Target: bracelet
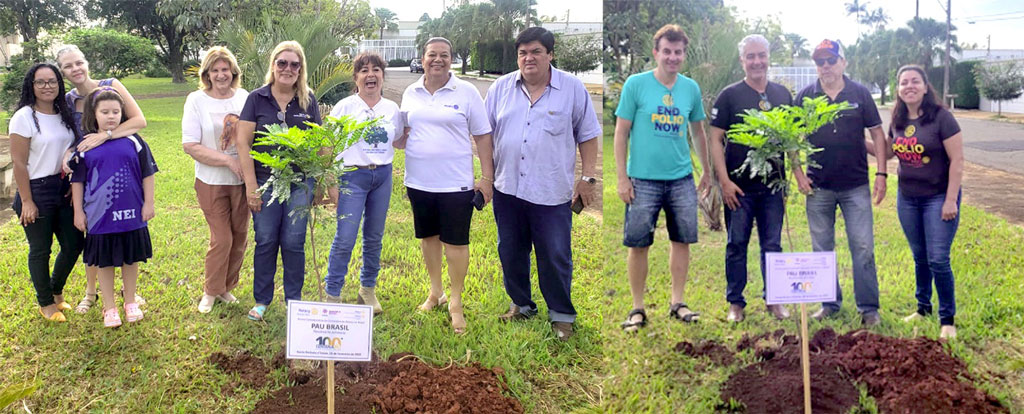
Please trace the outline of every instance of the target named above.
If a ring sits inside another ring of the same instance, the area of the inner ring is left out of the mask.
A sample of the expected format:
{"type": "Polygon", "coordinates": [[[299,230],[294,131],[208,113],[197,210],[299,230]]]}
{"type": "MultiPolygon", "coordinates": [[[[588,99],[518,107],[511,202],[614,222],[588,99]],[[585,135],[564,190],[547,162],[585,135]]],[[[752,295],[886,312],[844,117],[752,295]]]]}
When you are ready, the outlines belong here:
{"type": "Polygon", "coordinates": [[[486,180],[484,181],[492,182],[492,184],[494,180],[491,178],[485,176],[481,176],[481,180],[486,180]]]}
{"type": "Polygon", "coordinates": [[[876,172],[876,174],[874,175],[879,176],[886,177],[887,179],[888,174],[885,172],[876,172]]]}
{"type": "Polygon", "coordinates": [[[107,135],[107,140],[112,139],[112,131],[110,130],[108,130],[106,131],[107,135]]]}

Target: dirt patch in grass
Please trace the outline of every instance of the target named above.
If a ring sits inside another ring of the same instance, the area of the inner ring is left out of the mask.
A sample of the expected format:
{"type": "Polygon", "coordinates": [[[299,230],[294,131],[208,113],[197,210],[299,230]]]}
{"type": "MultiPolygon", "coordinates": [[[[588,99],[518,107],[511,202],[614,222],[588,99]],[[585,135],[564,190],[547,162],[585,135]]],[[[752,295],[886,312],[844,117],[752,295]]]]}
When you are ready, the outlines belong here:
{"type": "Polygon", "coordinates": [[[263,388],[267,383],[267,375],[270,371],[263,361],[246,351],[242,351],[232,356],[218,352],[210,355],[206,360],[211,364],[216,366],[222,371],[230,375],[235,374],[239,375],[240,382],[236,381],[226,384],[224,388],[226,393],[240,386],[247,386],[253,388],[263,388]]]}
{"type": "MultiPolygon", "coordinates": [[[[486,414],[523,413],[519,400],[505,396],[509,390],[502,380],[504,373],[500,368],[487,369],[477,364],[462,367],[454,366],[439,368],[427,364],[409,354],[397,354],[384,361],[376,357],[370,362],[340,362],[335,364],[335,411],[340,414],[377,412],[392,413],[473,413],[486,414]]],[[[324,368],[296,368],[296,363],[285,359],[282,352],[271,361],[273,368],[287,367],[289,382],[295,384],[275,391],[266,398],[258,402],[253,412],[280,414],[322,412],[326,410],[324,368]]],[[[250,362],[246,356],[230,357],[214,354],[210,361],[228,372],[247,371],[253,377],[266,378],[267,370],[257,358],[258,364],[250,362]]],[[[239,372],[243,379],[251,377],[239,372]]]]}
{"type": "MultiPolygon", "coordinates": [[[[817,332],[808,344],[811,354],[812,408],[814,412],[845,412],[859,404],[859,391],[856,384],[863,384],[882,412],[901,413],[912,407],[911,412],[950,413],[1007,413],[1008,409],[995,398],[974,386],[975,379],[968,373],[965,364],[948,353],[941,342],[923,337],[907,339],[889,337],[865,331],[855,331],[839,336],[832,329],[826,328],[817,332]]],[[[722,407],[729,409],[729,400],[741,401],[747,412],[798,413],[803,412],[803,390],[799,339],[780,330],[774,332],[744,337],[736,344],[737,353],[751,349],[759,361],[743,368],[731,376],[721,388],[722,407]]],[[[708,355],[713,362],[729,366],[731,359],[722,357],[725,346],[711,342],[694,345],[682,341],[675,349],[695,357],[708,355]]]]}

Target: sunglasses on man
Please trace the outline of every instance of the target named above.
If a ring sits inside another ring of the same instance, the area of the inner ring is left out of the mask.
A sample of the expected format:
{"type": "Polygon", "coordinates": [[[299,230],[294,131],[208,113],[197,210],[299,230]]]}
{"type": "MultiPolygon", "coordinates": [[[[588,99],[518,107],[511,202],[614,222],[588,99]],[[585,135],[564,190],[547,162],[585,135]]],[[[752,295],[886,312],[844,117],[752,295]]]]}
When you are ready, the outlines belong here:
{"type": "Polygon", "coordinates": [[[286,67],[290,67],[292,70],[296,71],[300,70],[301,66],[301,62],[297,61],[290,61],[283,59],[277,59],[276,62],[277,69],[282,70],[286,68],[286,67]]]}
{"type": "Polygon", "coordinates": [[[815,58],[814,61],[818,67],[823,66],[826,62],[830,65],[835,65],[838,61],[838,57],[834,56],[826,58],[815,58]]]}

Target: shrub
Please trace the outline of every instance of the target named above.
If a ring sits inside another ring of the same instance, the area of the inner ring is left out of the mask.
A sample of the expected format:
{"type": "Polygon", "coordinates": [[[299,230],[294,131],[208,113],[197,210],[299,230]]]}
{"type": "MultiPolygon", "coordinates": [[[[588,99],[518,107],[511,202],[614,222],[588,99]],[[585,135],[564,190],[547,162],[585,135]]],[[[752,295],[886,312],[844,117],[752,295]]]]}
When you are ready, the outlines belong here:
{"type": "Polygon", "coordinates": [[[158,59],[154,59],[143,72],[143,76],[151,78],[163,78],[172,77],[171,73],[158,59]]]}
{"type": "Polygon", "coordinates": [[[53,57],[46,54],[49,47],[49,40],[42,40],[38,42],[26,42],[22,44],[24,52],[20,54],[12,56],[6,69],[5,73],[0,74],[0,109],[13,113],[21,95],[21,89],[25,74],[32,65],[37,62],[27,59],[28,55],[40,56],[38,62],[52,61],[53,57]]]}
{"type": "Polygon", "coordinates": [[[96,79],[108,77],[121,77],[134,73],[140,73],[148,69],[157,56],[156,50],[153,44],[147,39],[118,31],[99,28],[86,29],[82,28],[77,28],[68,33],[64,38],[64,43],[77,45],[81,50],[90,63],[91,76],[96,79]]]}
{"type": "MultiPolygon", "coordinates": [[[[964,61],[953,64],[950,74],[950,94],[956,94],[955,103],[957,108],[968,109],[978,109],[980,101],[980,96],[976,80],[974,67],[982,63],[979,61],[964,61]]],[[[935,67],[930,70],[928,74],[929,80],[941,96],[943,83],[944,67],[935,67]]]]}
{"type": "Polygon", "coordinates": [[[478,47],[473,48],[469,61],[474,62],[473,70],[480,70],[482,65],[483,71],[489,73],[507,73],[517,70],[517,65],[514,53],[513,41],[507,41],[507,50],[511,53],[506,59],[506,64],[504,68],[501,65],[501,59],[503,51],[503,41],[494,41],[490,42],[479,42],[478,47]]]}
{"type": "Polygon", "coordinates": [[[410,62],[410,60],[398,59],[392,59],[387,62],[388,67],[400,67],[409,66],[410,62]]]}

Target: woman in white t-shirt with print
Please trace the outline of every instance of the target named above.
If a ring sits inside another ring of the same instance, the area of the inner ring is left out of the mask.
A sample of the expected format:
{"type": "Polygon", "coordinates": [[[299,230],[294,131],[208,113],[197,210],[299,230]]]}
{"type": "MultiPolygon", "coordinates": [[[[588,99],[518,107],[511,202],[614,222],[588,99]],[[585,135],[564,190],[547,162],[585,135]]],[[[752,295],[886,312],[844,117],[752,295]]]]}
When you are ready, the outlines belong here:
{"type": "Polygon", "coordinates": [[[217,46],[209,49],[200,67],[200,89],[187,95],[182,118],[182,140],[184,151],[195,160],[195,189],[198,201],[210,229],[209,247],[206,254],[204,292],[197,307],[200,313],[209,313],[217,300],[230,303],[238,301],[230,292],[239,284],[239,274],[246,247],[249,213],[241,169],[234,143],[234,133],[239,114],[249,93],[240,87],[241,75],[235,56],[226,48],[217,46]]]}
{"type": "Polygon", "coordinates": [[[419,309],[427,311],[448,301],[442,290],[441,271],[442,247],[447,260],[451,285],[451,301],[448,306],[455,333],[464,333],[466,328],[461,299],[469,260],[469,234],[475,191],[480,191],[483,205],[490,201],[493,190],[493,167],[491,129],[479,91],[470,83],[459,79],[450,72],[452,57],[451,43],[446,38],[436,37],[426,41],[423,54],[424,76],[404,91],[401,109],[407,116],[407,138],[396,141],[395,148],[405,148],[406,164],[405,182],[414,218],[415,236],[421,240],[421,247],[431,284],[429,296],[419,309]],[[474,183],[471,135],[476,142],[482,177],[474,183]]]}
{"type": "Polygon", "coordinates": [[[353,59],[353,76],[357,93],[338,101],[329,115],[334,117],[349,116],[361,121],[380,117],[380,123],[369,131],[365,137],[339,155],[345,166],[353,169],[339,177],[339,187],[344,189],[340,195],[338,186],[330,189],[330,199],[336,200],[338,217],[336,234],[331,248],[327,274],[325,278],[328,301],[340,302],[340,296],[361,220],[363,224],[362,264],[357,302],[373,306],[375,315],[381,313],[382,308],[375,295],[386,216],[392,191],[392,162],[394,157],[393,140],[404,130],[397,103],[382,97],[386,63],[379,54],[364,51],[353,59]]]}
{"type": "Polygon", "coordinates": [[[72,115],[63,98],[65,93],[64,81],[58,68],[52,64],[40,63],[31,67],[25,75],[19,104],[9,123],[10,149],[17,192],[13,207],[24,229],[29,247],[28,266],[41,314],[50,321],[66,322],[63,312],[72,308],[63,298],[64,285],[84,246],[84,234],[74,226],[74,210],[71,204],[69,179],[61,170],[62,159],[76,138],[76,130],[72,115]],[[60,247],[51,273],[49,266],[52,240],[55,235],[60,247]]]}

